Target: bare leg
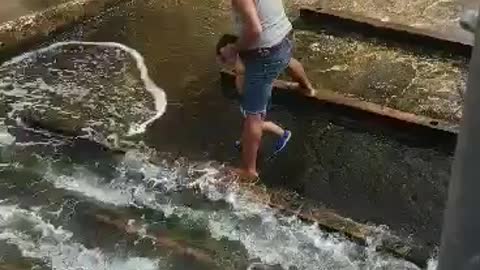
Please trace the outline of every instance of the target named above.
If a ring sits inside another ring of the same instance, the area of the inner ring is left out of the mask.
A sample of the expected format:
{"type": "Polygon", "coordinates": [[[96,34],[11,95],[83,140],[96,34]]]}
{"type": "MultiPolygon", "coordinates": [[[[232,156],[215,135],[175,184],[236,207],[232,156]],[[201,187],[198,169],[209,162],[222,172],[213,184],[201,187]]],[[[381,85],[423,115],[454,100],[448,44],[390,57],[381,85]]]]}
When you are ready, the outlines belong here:
{"type": "Polygon", "coordinates": [[[308,78],[302,65],[299,61],[294,58],[291,58],[287,70],[288,74],[292,77],[293,80],[299,83],[303,91],[302,92],[308,96],[314,96],[315,94],[315,90],[312,85],[308,78]]]}
{"type": "Polygon", "coordinates": [[[244,76],[242,75],[237,74],[235,77],[235,85],[239,95],[241,95],[243,94],[243,90],[244,76]]]}
{"type": "Polygon", "coordinates": [[[250,177],[258,177],[257,168],[256,170],[257,154],[263,132],[263,120],[261,114],[255,115],[247,115],[244,121],[242,136],[242,154],[243,166],[242,173],[250,177]]]}
{"type": "Polygon", "coordinates": [[[285,132],[284,129],[279,126],[273,122],[269,121],[264,121],[262,127],[263,131],[267,131],[277,135],[279,136],[283,136],[285,132]]]}
{"type": "Polygon", "coordinates": [[[238,92],[241,96],[243,94],[244,78],[245,68],[239,56],[237,59],[235,66],[235,75],[236,73],[235,80],[235,84],[238,92]]]}

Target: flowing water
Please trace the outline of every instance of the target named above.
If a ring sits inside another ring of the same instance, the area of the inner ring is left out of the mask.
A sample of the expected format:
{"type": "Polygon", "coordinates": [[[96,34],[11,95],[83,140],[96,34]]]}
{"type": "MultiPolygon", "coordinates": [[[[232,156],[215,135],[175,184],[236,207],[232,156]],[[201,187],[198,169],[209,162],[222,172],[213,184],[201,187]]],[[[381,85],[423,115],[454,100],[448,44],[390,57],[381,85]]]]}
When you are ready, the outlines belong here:
{"type": "Polygon", "coordinates": [[[147,153],[131,150],[124,157],[116,157],[94,148],[88,150],[88,144],[70,143],[64,139],[13,128],[17,140],[4,139],[2,150],[0,220],[0,265],[13,266],[17,269],[243,269],[418,269],[412,264],[376,253],[373,246],[361,247],[339,236],[325,233],[312,224],[306,224],[293,217],[283,216],[267,206],[257,203],[254,197],[238,188],[235,184],[224,185],[220,166],[211,163],[181,161],[152,163],[147,153]]]}
{"type": "MultiPolygon", "coordinates": [[[[375,251],[378,239],[372,238],[366,246],[361,246],[339,235],[323,232],[317,226],[283,214],[263,203],[254,194],[229,181],[223,161],[234,162],[237,155],[230,144],[238,133],[238,107],[220,95],[212,50],[218,36],[227,29],[224,3],[215,1],[152,1],[128,3],[59,37],[60,41],[79,39],[90,43],[56,43],[51,41],[43,48],[4,63],[0,69],[0,269],[329,269],[419,269],[411,263],[375,251]],[[110,146],[130,149],[124,154],[106,150],[90,140],[110,146]],[[55,134],[30,127],[36,123],[62,134],[55,134]],[[153,120],[157,120],[143,136],[143,128],[153,120]],[[91,43],[98,41],[120,42],[116,43],[91,43]]],[[[429,240],[436,238],[451,157],[438,149],[404,143],[388,137],[338,124],[328,112],[309,109],[308,104],[285,104],[278,106],[271,116],[290,126],[299,139],[293,141],[288,154],[264,165],[265,180],[272,182],[302,183],[309,192],[317,192],[325,204],[353,217],[388,225],[396,230],[414,234],[410,227],[421,223],[417,230],[429,240]],[[408,194],[413,189],[421,195],[408,194]]],[[[379,231],[389,230],[379,225],[379,231]]],[[[434,269],[433,259],[428,268],[434,269]]]]}

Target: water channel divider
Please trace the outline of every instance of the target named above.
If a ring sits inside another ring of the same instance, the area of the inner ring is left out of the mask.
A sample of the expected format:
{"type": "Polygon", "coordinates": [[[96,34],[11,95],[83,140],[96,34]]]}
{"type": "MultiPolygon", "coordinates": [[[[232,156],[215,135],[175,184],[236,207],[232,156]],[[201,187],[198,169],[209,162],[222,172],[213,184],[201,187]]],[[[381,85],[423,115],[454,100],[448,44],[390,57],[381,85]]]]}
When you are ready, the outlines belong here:
{"type": "Polygon", "coordinates": [[[93,216],[97,222],[114,228],[128,235],[133,235],[145,239],[150,240],[155,247],[166,248],[172,251],[172,253],[188,257],[200,262],[209,264],[213,264],[214,262],[213,258],[207,253],[201,249],[191,246],[184,242],[176,240],[164,234],[159,234],[155,235],[151,234],[145,234],[143,231],[143,224],[126,219],[120,217],[120,215],[113,212],[102,211],[99,213],[94,213],[93,216]]]}
{"type": "MultiPolygon", "coordinates": [[[[451,123],[443,120],[437,119],[402,111],[378,104],[366,101],[353,97],[348,97],[334,91],[326,89],[317,89],[316,95],[311,98],[321,102],[331,104],[338,106],[346,107],[358,112],[359,111],[368,113],[377,116],[388,119],[406,123],[412,125],[423,127],[444,133],[448,133],[454,135],[458,134],[459,125],[455,123],[451,123]]],[[[275,90],[299,93],[303,91],[297,91],[300,87],[298,83],[284,80],[276,80],[274,83],[275,90]]],[[[231,70],[225,68],[221,68],[221,75],[225,82],[234,86],[234,81],[235,73],[231,70]]]]}
{"type": "Polygon", "coordinates": [[[461,29],[457,31],[448,31],[442,32],[429,29],[425,29],[378,19],[367,17],[357,14],[344,11],[330,10],[320,8],[300,7],[300,19],[308,24],[311,24],[322,29],[332,30],[336,32],[349,32],[362,35],[367,37],[378,38],[385,40],[390,40],[398,43],[439,50],[454,54],[458,54],[469,58],[472,52],[473,40],[473,36],[461,29]]]}
{"type": "Polygon", "coordinates": [[[54,34],[64,30],[73,25],[100,14],[101,12],[118,3],[128,1],[126,0],[72,0],[44,10],[20,17],[15,20],[10,21],[0,24],[0,62],[11,56],[24,51],[38,43],[48,39],[54,34]]]}

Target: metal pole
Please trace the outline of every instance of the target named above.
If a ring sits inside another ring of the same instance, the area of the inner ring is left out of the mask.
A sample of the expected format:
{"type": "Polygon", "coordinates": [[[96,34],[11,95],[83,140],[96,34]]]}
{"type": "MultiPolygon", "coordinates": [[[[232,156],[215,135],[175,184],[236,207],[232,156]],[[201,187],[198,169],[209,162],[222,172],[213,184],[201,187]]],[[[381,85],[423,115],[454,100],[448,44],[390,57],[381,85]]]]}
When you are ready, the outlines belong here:
{"type": "Polygon", "coordinates": [[[444,222],[438,270],[475,270],[480,269],[480,28],[476,20],[469,25],[476,25],[475,37],[475,44],[471,59],[466,93],[464,103],[464,111],[460,134],[459,134],[449,190],[449,197],[444,222]]]}

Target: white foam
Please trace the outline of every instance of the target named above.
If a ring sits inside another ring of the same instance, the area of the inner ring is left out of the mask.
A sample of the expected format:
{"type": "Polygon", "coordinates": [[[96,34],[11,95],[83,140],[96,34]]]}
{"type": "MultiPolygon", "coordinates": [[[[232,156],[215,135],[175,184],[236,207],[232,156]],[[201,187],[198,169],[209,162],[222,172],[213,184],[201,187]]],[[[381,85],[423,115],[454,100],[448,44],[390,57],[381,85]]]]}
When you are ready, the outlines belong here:
{"type": "Polygon", "coordinates": [[[68,41],[66,42],[62,42],[56,43],[44,48],[22,54],[22,55],[15,57],[3,64],[2,67],[16,64],[33,57],[39,54],[65,46],[72,45],[97,46],[116,48],[123,50],[132,56],[136,60],[137,67],[140,72],[140,77],[143,82],[146,89],[154,98],[155,102],[156,115],[155,115],[141,124],[131,126],[128,135],[131,136],[144,133],[147,127],[156,120],[158,119],[165,113],[167,105],[167,100],[165,91],[161,88],[157,86],[149,76],[147,68],[143,57],[139,52],[134,49],[122,44],[114,42],[95,42],[73,41],[68,41]]]}
{"type": "Polygon", "coordinates": [[[15,137],[10,134],[6,125],[5,124],[5,119],[1,118],[0,118],[0,147],[3,146],[7,146],[12,145],[15,141],[15,137]]]}
{"type": "MultiPolygon", "coordinates": [[[[276,210],[264,205],[255,202],[254,195],[241,190],[235,183],[229,184],[227,190],[220,191],[216,188],[221,180],[214,176],[219,173],[211,169],[207,173],[197,180],[195,184],[199,187],[206,196],[213,200],[223,200],[229,203],[233,209],[232,215],[217,215],[209,219],[208,226],[213,238],[220,239],[224,238],[234,241],[240,241],[246,249],[251,257],[260,259],[264,265],[281,265],[285,270],[294,267],[301,269],[320,269],[331,270],[343,269],[347,270],[360,269],[366,263],[362,256],[361,248],[355,244],[341,237],[324,233],[319,229],[317,224],[308,225],[294,217],[278,216],[276,210]],[[256,217],[260,217],[260,221],[251,221],[256,217]]],[[[382,263],[390,269],[418,269],[413,265],[404,261],[382,257],[377,253],[366,252],[368,263],[367,269],[381,269],[382,263]]]]}
{"type": "Polygon", "coordinates": [[[16,246],[21,252],[22,256],[29,258],[40,259],[48,263],[51,269],[66,270],[76,270],[80,269],[97,270],[150,270],[159,269],[159,261],[140,257],[135,257],[119,258],[113,255],[106,255],[98,249],[87,249],[82,245],[72,240],[73,234],[60,227],[56,227],[42,219],[37,212],[18,208],[17,206],[11,205],[0,205],[0,240],[16,246]],[[25,226],[22,226],[22,231],[16,230],[15,225],[19,222],[27,223],[30,228],[31,232],[25,230],[25,226]]]}
{"type": "Polygon", "coordinates": [[[76,168],[72,175],[63,175],[55,173],[49,168],[45,174],[44,179],[52,183],[56,188],[78,193],[86,197],[91,198],[99,202],[116,206],[131,206],[146,207],[163,212],[167,216],[176,215],[182,217],[190,217],[190,220],[199,218],[206,215],[201,211],[197,211],[189,208],[168,203],[158,203],[156,197],[157,194],[153,191],[149,191],[143,184],[119,182],[110,184],[105,183],[105,180],[89,171],[81,168],[76,168]]]}
{"type": "Polygon", "coordinates": [[[117,206],[123,206],[128,205],[132,202],[132,193],[127,190],[123,190],[100,188],[98,182],[100,179],[87,171],[81,171],[83,172],[76,171],[72,176],[62,175],[46,174],[45,176],[47,180],[53,183],[56,188],[61,189],[78,192],[96,200],[117,206]]]}
{"type": "Polygon", "coordinates": [[[434,258],[433,258],[429,260],[427,266],[427,270],[436,270],[438,267],[438,259],[434,258]]]}
{"type": "MultiPolygon", "coordinates": [[[[375,247],[371,246],[367,250],[339,236],[323,233],[316,224],[311,225],[303,222],[294,217],[287,217],[278,215],[276,210],[254,201],[253,195],[243,191],[234,183],[227,185],[219,185],[222,180],[218,178],[219,169],[207,166],[192,166],[189,170],[196,173],[203,172],[201,176],[195,180],[190,178],[190,184],[182,184],[185,189],[194,185],[200,188],[201,192],[211,200],[222,200],[229,204],[231,208],[221,209],[194,209],[181,205],[168,203],[162,204],[157,201],[155,189],[149,189],[145,185],[133,182],[118,182],[114,185],[109,184],[103,179],[84,169],[79,169],[70,176],[57,175],[52,172],[48,178],[56,187],[79,193],[104,203],[116,205],[135,205],[162,211],[167,217],[173,215],[180,217],[182,221],[190,224],[205,224],[213,238],[241,242],[251,259],[256,259],[267,265],[279,265],[286,269],[294,266],[298,269],[353,270],[361,269],[418,270],[414,265],[405,261],[381,255],[375,251],[375,247]],[[205,168],[197,171],[195,167],[205,168]]],[[[177,171],[170,168],[164,169],[145,162],[143,159],[135,160],[135,155],[127,155],[123,170],[131,169],[148,172],[149,177],[144,179],[146,183],[160,174],[177,171]]],[[[164,176],[171,181],[178,181],[173,173],[170,177],[164,176]]],[[[162,194],[162,201],[168,195],[162,194]]]]}
{"type": "Polygon", "coordinates": [[[12,165],[10,163],[12,155],[12,149],[15,144],[16,140],[16,138],[8,132],[8,128],[4,125],[4,121],[1,117],[0,120],[0,167],[4,166],[8,166],[12,165]]]}
{"type": "Polygon", "coordinates": [[[0,147],[3,146],[9,146],[15,143],[15,137],[10,134],[6,129],[7,128],[3,129],[0,125],[0,147]]]}

